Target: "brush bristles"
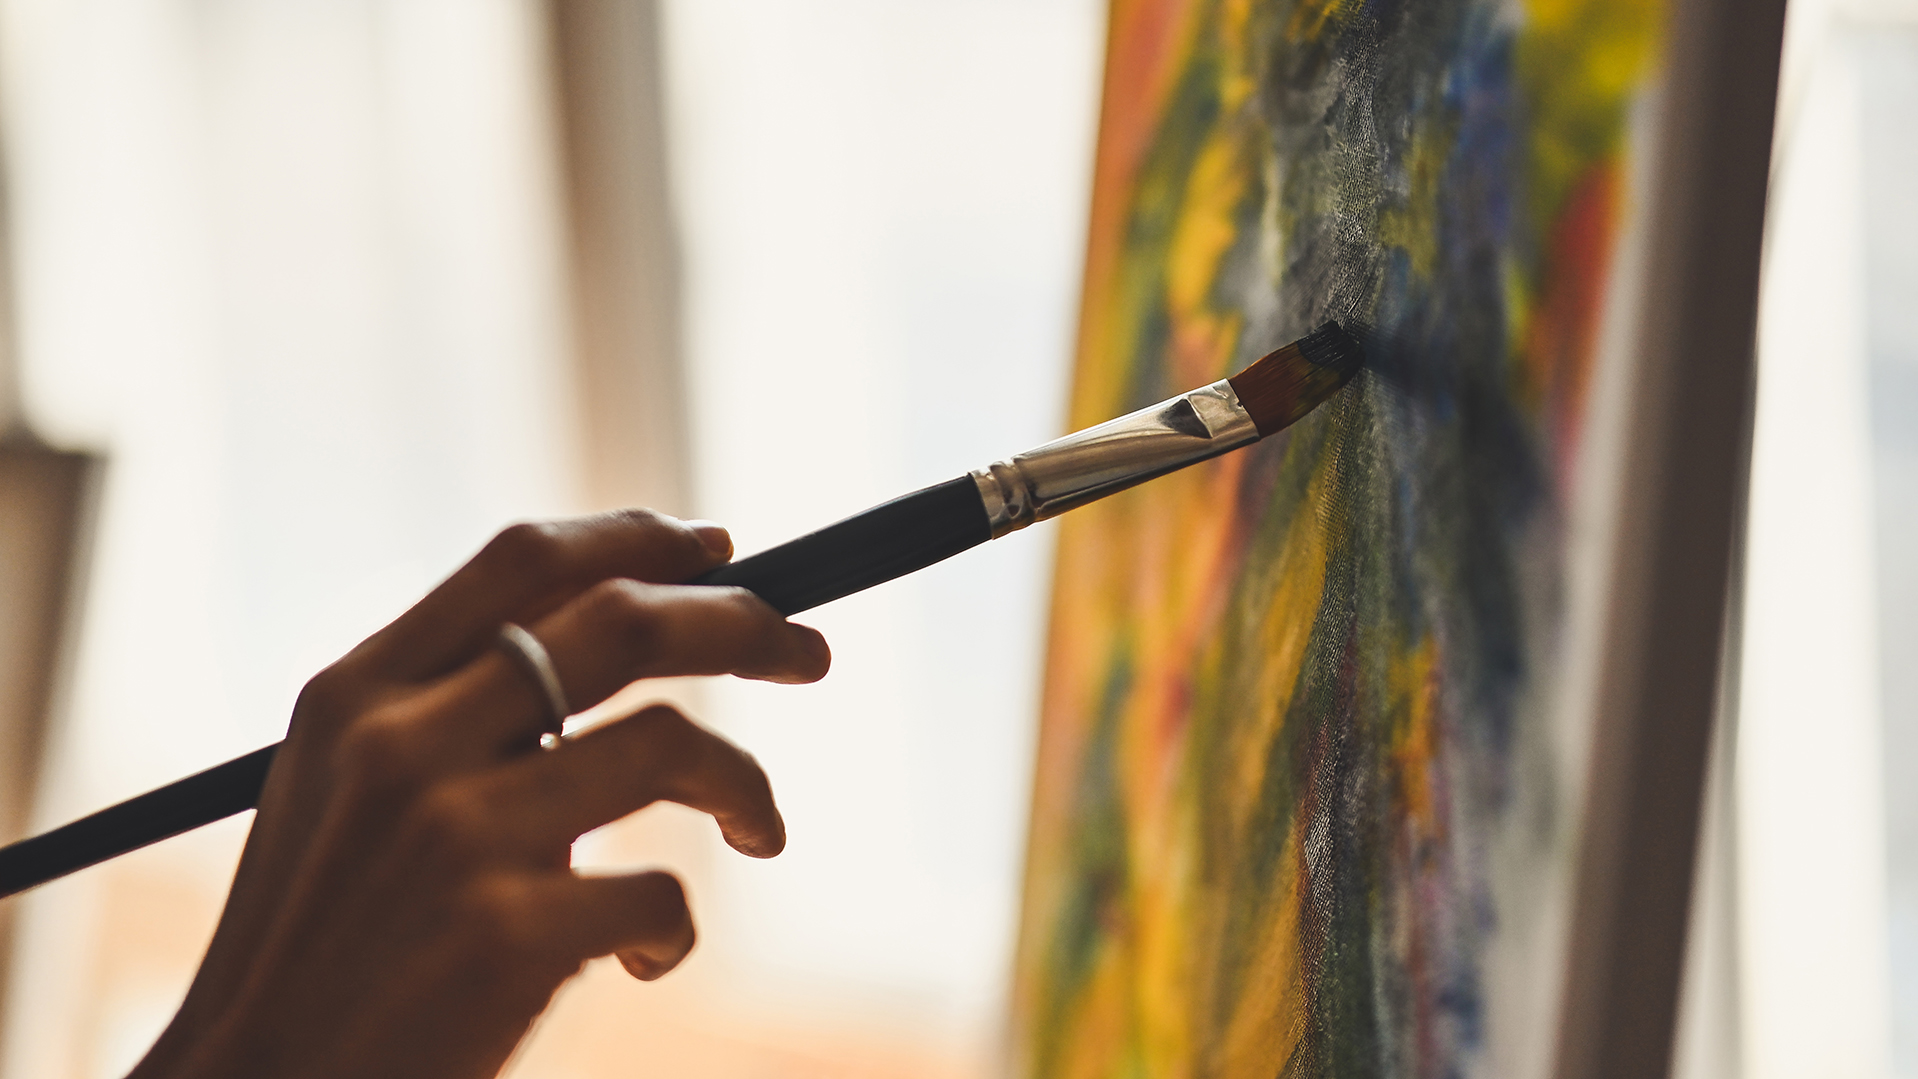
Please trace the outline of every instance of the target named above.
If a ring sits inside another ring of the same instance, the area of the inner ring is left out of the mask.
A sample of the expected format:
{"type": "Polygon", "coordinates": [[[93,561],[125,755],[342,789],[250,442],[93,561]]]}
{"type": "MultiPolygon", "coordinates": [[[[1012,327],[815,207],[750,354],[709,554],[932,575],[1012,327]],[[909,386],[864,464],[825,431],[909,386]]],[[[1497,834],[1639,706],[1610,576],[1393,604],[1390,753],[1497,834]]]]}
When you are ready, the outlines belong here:
{"type": "Polygon", "coordinates": [[[1328,322],[1312,333],[1269,354],[1228,380],[1242,405],[1251,416],[1261,436],[1268,436],[1296,422],[1342,387],[1363,364],[1363,351],[1358,341],[1335,322],[1328,322]]]}

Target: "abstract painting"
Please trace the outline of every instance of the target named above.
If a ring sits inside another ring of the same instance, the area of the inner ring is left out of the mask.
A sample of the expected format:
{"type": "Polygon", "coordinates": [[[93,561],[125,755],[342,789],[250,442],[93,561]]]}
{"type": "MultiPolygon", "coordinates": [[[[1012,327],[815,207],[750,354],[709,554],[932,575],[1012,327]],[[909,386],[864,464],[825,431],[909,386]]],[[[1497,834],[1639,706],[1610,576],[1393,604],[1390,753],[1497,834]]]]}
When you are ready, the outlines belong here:
{"type": "Polygon", "coordinates": [[[1062,522],[1014,1007],[1020,1073],[1048,1077],[1448,1077],[1488,1073],[1498,1044],[1523,1040],[1498,1024],[1549,996],[1562,959],[1530,953],[1574,854],[1577,809],[1564,764],[1579,734],[1554,718],[1566,617],[1569,522],[1617,253],[1625,238],[1639,107],[1659,78],[1665,7],[1653,0],[1114,0],[1071,420],[1080,427],[1216,380],[1332,318],[1364,335],[1368,367],[1319,411],[1267,442],[1078,511],[1062,522]]]}

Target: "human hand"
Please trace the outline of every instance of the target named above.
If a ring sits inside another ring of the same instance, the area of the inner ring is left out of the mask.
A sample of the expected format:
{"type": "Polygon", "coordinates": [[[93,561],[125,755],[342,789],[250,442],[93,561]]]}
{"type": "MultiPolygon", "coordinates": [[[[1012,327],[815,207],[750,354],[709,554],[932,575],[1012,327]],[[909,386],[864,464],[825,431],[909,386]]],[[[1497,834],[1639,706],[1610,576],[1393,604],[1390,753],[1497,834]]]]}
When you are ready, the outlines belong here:
{"type": "Polygon", "coordinates": [[[831,664],[825,640],[739,589],[652,583],[684,581],[727,560],[732,547],[724,529],[637,511],[507,529],[424,600],[307,683],[271,772],[219,928],[179,1014],[129,1079],[328,1076],[464,1079],[495,1075],[557,988],[590,958],[614,953],[637,978],[658,978],[690,951],[695,935],[679,882],[665,872],[587,878],[569,869],[570,843],[582,833],[664,799],[712,814],[730,846],[753,857],[773,857],[784,847],[784,827],[763,770],[743,751],[663,705],[597,727],[540,752],[546,698],[494,643],[503,622],[522,624],[545,645],[571,706],[584,710],[638,678],[717,673],[790,683],[817,681],[831,664]]]}

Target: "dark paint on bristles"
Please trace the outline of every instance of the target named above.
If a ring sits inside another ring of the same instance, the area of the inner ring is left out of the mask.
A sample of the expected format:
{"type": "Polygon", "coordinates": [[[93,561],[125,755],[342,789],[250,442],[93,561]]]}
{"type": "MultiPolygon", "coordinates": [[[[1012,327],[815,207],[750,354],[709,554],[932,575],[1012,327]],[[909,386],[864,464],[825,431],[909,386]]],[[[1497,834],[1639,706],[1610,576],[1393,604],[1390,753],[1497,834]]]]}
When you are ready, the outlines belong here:
{"type": "Polygon", "coordinates": [[[1348,382],[1362,365],[1365,357],[1359,341],[1336,322],[1328,322],[1312,333],[1269,354],[1227,379],[1263,438],[1296,422],[1348,382]]]}

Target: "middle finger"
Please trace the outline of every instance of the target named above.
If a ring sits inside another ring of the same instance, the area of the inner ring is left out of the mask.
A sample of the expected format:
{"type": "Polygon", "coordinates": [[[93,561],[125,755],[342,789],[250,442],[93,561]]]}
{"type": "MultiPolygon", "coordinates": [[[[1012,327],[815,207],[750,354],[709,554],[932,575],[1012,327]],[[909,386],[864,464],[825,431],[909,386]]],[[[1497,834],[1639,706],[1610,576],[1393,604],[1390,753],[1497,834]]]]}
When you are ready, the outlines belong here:
{"type": "MultiPolygon", "coordinates": [[[[817,630],[789,622],[746,590],[708,586],[659,585],[616,579],[602,582],[529,628],[546,648],[571,711],[585,711],[631,682],[644,678],[725,674],[788,683],[810,682],[824,676],[830,664],[830,650],[817,630]]],[[[546,698],[532,679],[496,648],[431,688],[423,704],[432,724],[445,727],[444,743],[468,746],[478,760],[524,751],[545,729],[546,698]]]]}

